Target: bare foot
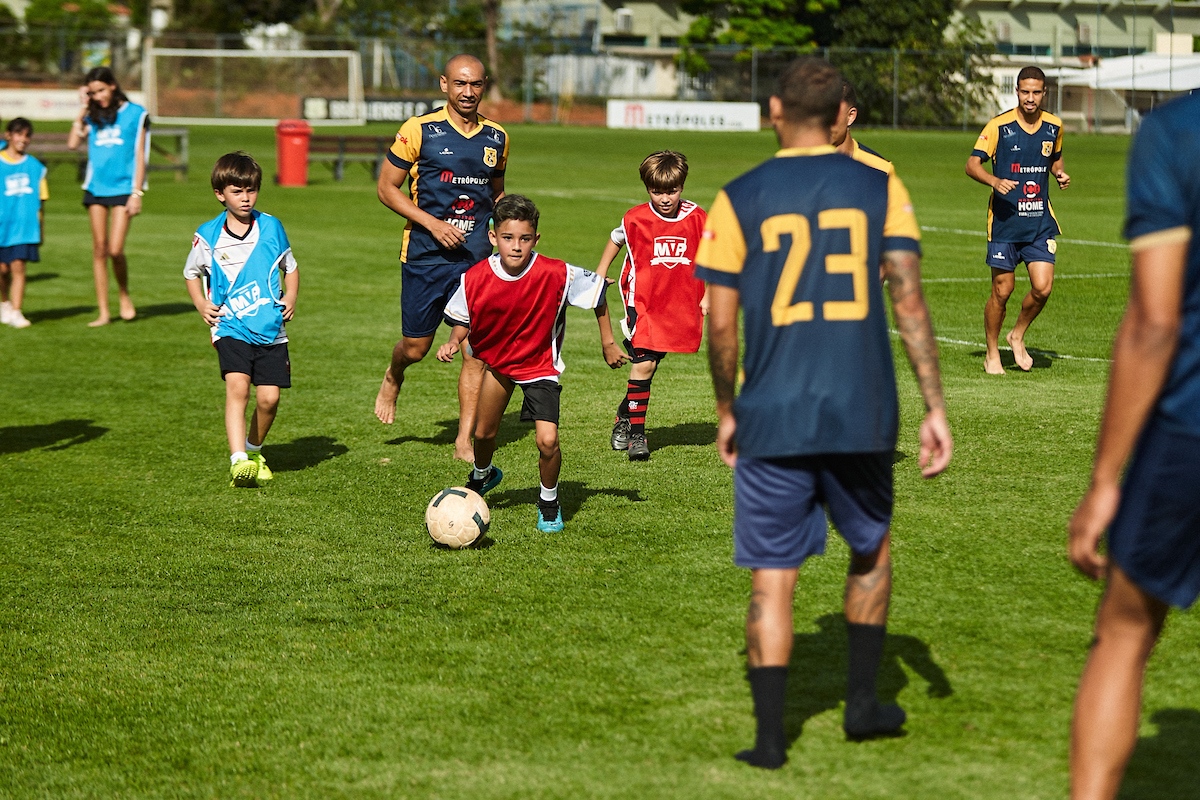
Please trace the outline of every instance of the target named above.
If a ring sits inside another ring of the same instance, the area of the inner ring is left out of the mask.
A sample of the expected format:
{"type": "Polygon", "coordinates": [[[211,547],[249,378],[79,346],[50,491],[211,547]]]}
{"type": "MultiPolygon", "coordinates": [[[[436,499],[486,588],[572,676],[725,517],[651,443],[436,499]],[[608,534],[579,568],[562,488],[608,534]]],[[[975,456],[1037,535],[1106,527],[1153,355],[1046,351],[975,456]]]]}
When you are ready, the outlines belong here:
{"type": "Polygon", "coordinates": [[[468,438],[465,443],[461,440],[456,439],[455,446],[455,459],[474,464],[473,446],[472,441],[468,438]]]}
{"type": "Polygon", "coordinates": [[[1027,372],[1030,371],[1033,365],[1033,360],[1024,345],[1023,338],[1014,338],[1013,332],[1007,334],[1006,339],[1012,349],[1016,365],[1022,370],[1027,372]]]}
{"type": "Polygon", "coordinates": [[[380,421],[385,424],[392,424],[394,421],[397,401],[401,386],[393,379],[390,368],[386,372],[375,402],[375,414],[380,421]]]}
{"type": "Polygon", "coordinates": [[[110,318],[107,316],[102,316],[93,321],[87,323],[88,327],[95,328],[104,326],[110,323],[110,318]]]}
{"type": "Polygon", "coordinates": [[[121,299],[119,315],[121,319],[125,321],[133,321],[136,317],[136,310],[131,300],[125,299],[121,299]]]}
{"type": "Polygon", "coordinates": [[[985,356],[984,368],[986,373],[992,375],[1002,375],[1006,374],[999,356],[998,353],[994,358],[985,356]]]}

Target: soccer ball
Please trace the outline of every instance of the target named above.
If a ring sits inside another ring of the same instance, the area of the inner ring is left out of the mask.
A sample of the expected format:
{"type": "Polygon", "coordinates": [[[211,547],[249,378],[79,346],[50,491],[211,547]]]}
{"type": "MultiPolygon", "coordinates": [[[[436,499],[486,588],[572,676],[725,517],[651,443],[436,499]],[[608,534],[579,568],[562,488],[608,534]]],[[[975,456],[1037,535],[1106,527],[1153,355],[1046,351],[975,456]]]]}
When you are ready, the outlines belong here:
{"type": "Polygon", "coordinates": [[[426,527],[433,540],[452,549],[460,549],[472,545],[487,532],[490,522],[490,512],[486,503],[478,493],[463,487],[450,487],[442,490],[431,499],[426,512],[426,527]]]}

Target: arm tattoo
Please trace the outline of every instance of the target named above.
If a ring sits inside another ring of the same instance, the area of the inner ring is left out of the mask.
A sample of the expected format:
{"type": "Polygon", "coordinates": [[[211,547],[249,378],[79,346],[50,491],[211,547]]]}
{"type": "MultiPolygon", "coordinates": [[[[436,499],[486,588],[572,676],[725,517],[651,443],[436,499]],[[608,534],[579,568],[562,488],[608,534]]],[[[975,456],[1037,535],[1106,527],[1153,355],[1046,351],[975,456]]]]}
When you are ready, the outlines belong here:
{"type": "Polygon", "coordinates": [[[920,261],[916,253],[905,251],[892,251],[884,254],[883,261],[897,326],[927,408],[931,409],[943,407],[943,397],[938,360],[937,344],[920,283],[920,261]]]}
{"type": "Polygon", "coordinates": [[[718,403],[732,403],[734,399],[738,356],[738,340],[735,332],[732,336],[714,336],[710,329],[708,355],[715,395],[718,403]]]}

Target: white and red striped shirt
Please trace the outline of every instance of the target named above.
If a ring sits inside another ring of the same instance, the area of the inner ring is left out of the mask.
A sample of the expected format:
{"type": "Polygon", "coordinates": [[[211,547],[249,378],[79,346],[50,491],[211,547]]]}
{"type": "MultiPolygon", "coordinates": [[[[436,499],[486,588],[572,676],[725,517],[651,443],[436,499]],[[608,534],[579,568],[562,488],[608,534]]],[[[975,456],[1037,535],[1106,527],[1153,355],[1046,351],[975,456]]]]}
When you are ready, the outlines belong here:
{"type": "Polygon", "coordinates": [[[444,314],[450,323],[469,327],[468,341],[474,355],[494,370],[517,383],[550,380],[557,381],[565,366],[560,356],[565,330],[565,309],[567,304],[591,310],[603,303],[605,282],[598,274],[534,252],[525,270],[517,275],[510,275],[502,268],[499,255],[493,255],[473,266],[463,274],[459,287],[445,307],[444,314]]]}
{"type": "Polygon", "coordinates": [[[635,348],[665,352],[697,352],[701,343],[703,323],[700,303],[704,293],[704,283],[694,277],[694,261],[706,222],[706,212],[691,201],[683,200],[675,218],[662,217],[648,202],[627,211],[621,225],[611,233],[611,239],[616,245],[626,245],[627,253],[619,281],[624,307],[634,309],[635,315],[626,314],[623,327],[635,348]]]}

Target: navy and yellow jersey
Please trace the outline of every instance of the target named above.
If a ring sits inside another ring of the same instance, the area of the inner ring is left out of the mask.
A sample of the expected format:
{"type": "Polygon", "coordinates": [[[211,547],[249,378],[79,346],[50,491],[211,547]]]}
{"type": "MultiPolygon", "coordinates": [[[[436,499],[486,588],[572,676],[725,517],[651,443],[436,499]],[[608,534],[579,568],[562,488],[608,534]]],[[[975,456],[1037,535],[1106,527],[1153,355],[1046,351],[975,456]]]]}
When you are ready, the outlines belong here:
{"type": "Polygon", "coordinates": [[[854,145],[852,157],[855,160],[890,174],[894,173],[894,166],[892,163],[875,151],[863,145],[856,140],[851,139],[854,145]]]}
{"type": "Polygon", "coordinates": [[[1163,244],[1188,243],[1181,326],[1175,355],[1166,383],[1155,408],[1155,415],[1174,423],[1194,435],[1200,435],[1200,241],[1196,234],[1200,229],[1200,124],[1200,94],[1193,94],[1173,101],[1156,109],[1144,119],[1131,147],[1127,168],[1127,208],[1124,232],[1134,252],[1163,244]]]}
{"type": "Polygon", "coordinates": [[[1019,109],[1012,109],[991,119],[978,137],[971,155],[980,158],[982,162],[993,161],[993,173],[996,177],[1014,181],[1019,185],[1003,195],[993,191],[989,201],[988,220],[988,240],[1002,242],[1032,242],[1040,238],[1057,236],[1061,230],[1051,206],[1048,191],[1051,165],[1062,157],[1062,120],[1054,115],[1042,110],[1037,128],[1031,133],[1021,127],[1019,109]]]}
{"type": "Polygon", "coordinates": [[[389,162],[410,174],[409,189],[412,200],[420,209],[459,228],[466,236],[466,245],[452,250],[444,250],[426,229],[409,221],[405,229],[400,261],[414,265],[459,262],[466,268],[492,254],[487,232],[495,200],[491,182],[504,176],[508,154],[508,135],[500,125],[482,117],[474,131],[465,134],[451,121],[447,110],[443,108],[403,122],[388,155],[389,162]]]}
{"type": "Polygon", "coordinates": [[[899,178],[824,147],[781,150],[776,157],[729,183],[714,200],[697,257],[697,278],[738,290],[743,313],[745,382],[735,402],[738,453],[760,458],[845,452],[880,452],[894,449],[898,424],[898,407],[891,347],[878,269],[884,251],[920,251],[920,234],[907,192],[899,178]]]}

